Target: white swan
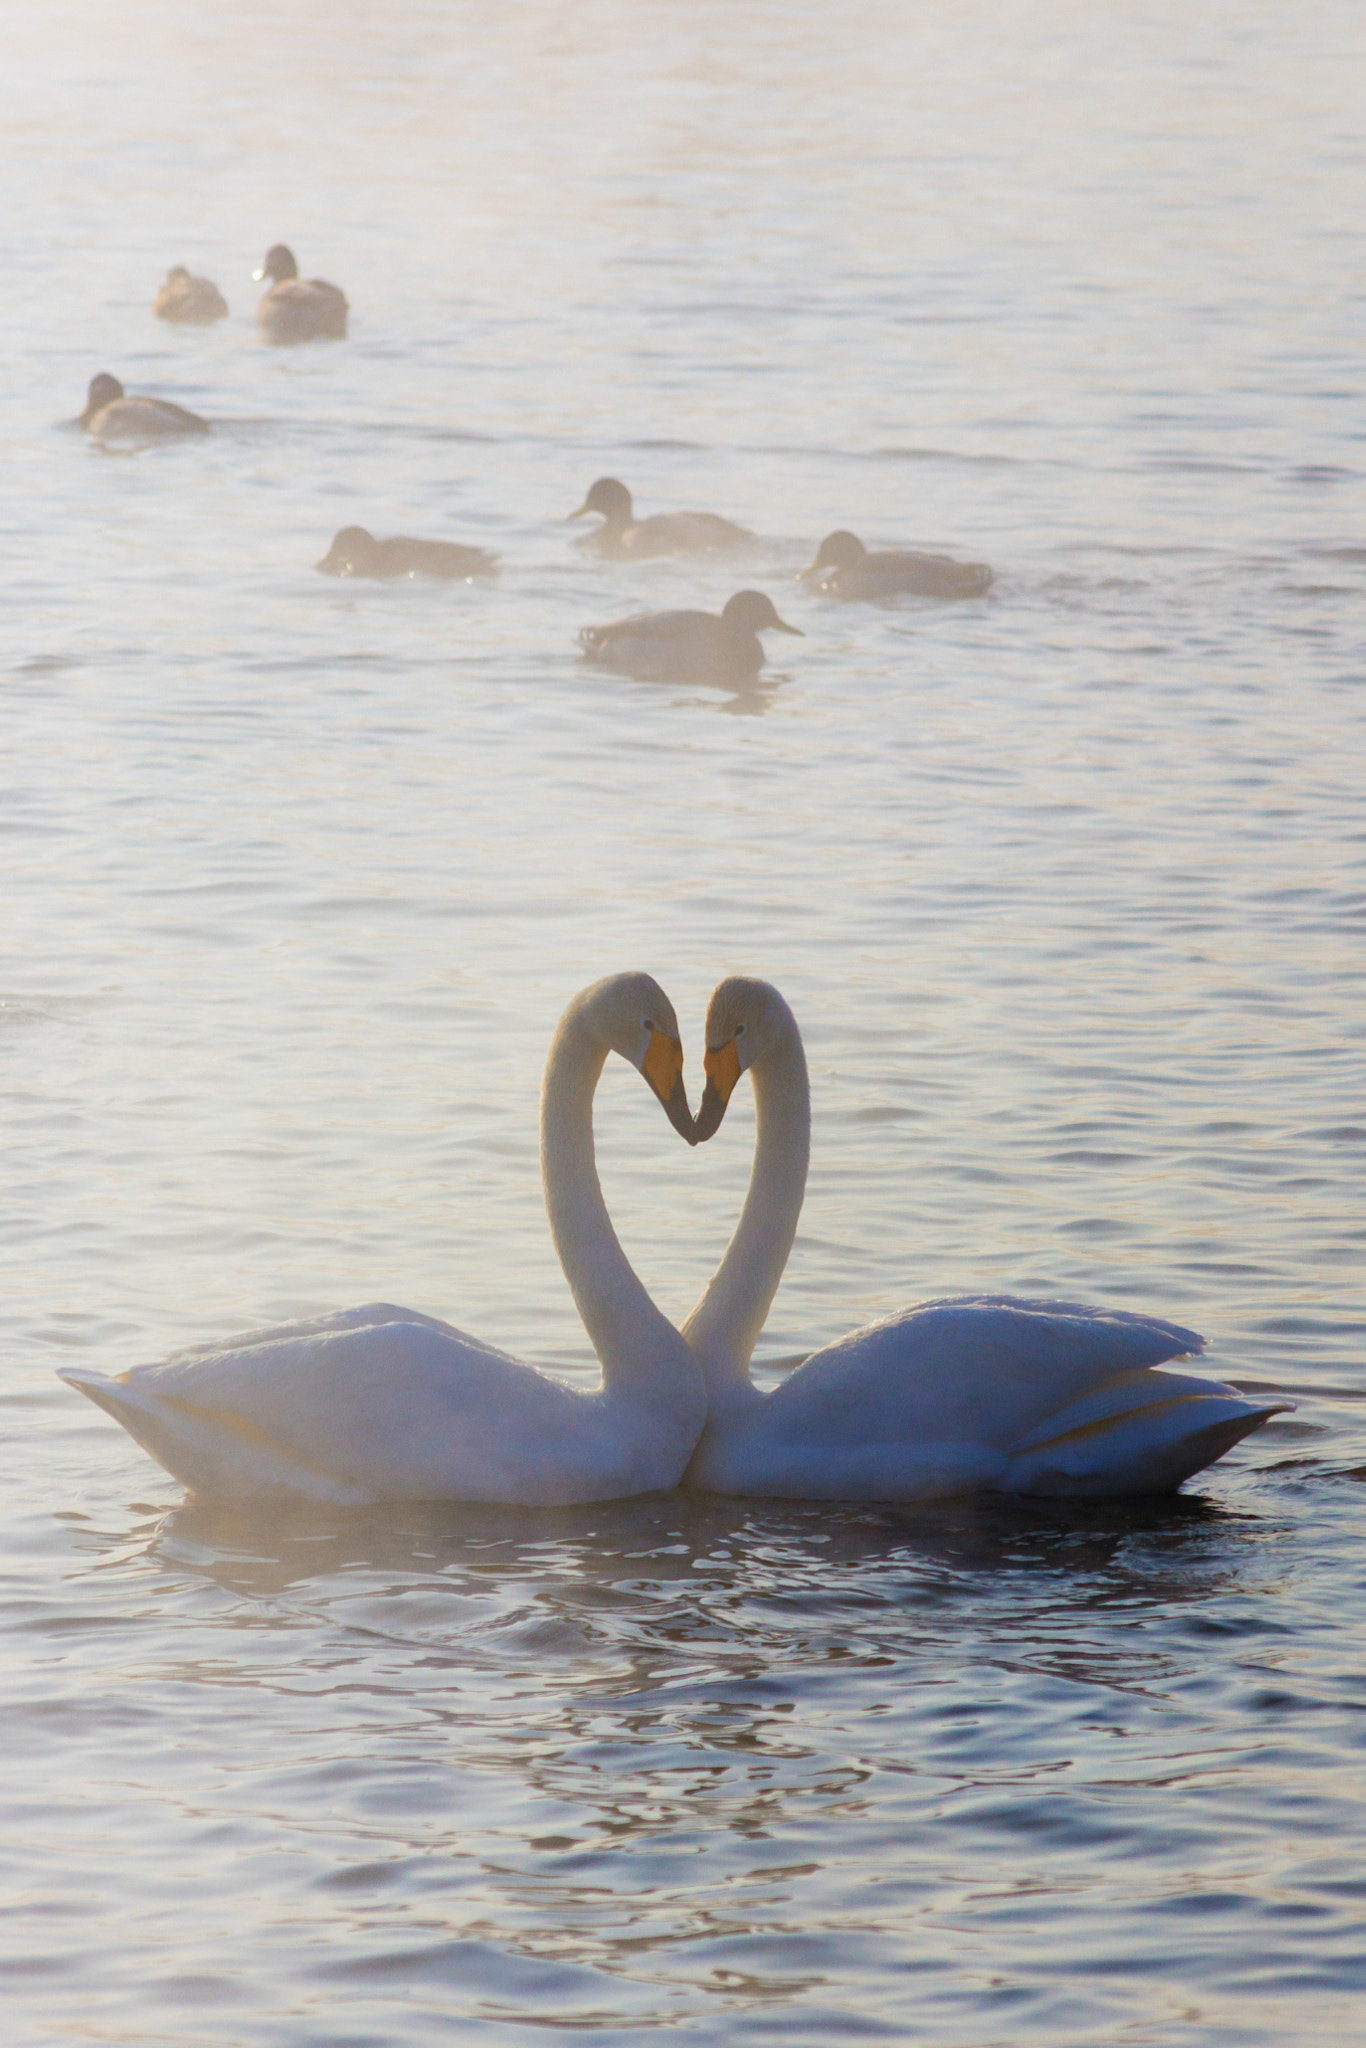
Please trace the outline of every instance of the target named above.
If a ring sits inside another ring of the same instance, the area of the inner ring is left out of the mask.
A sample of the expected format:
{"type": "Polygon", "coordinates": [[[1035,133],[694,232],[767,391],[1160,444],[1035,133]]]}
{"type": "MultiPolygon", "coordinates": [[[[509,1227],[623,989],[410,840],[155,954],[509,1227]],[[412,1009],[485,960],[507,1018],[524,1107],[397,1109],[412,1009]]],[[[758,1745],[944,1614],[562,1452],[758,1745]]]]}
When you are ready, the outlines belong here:
{"type": "Polygon", "coordinates": [[[556,1248],[603,1367],[602,1389],[585,1394],[433,1318],[383,1304],[372,1304],[189,1349],[113,1378],[68,1367],[59,1374],[115,1417],[175,1477],[202,1494],[295,1497],[341,1505],[414,1498],[557,1506],[632,1495],[676,1486],[707,1413],[703,1378],[683,1338],[655,1307],[628,1263],[609,1221],[594,1162],[591,1104],[607,1053],[615,1050],[640,1070],[682,1135],[694,1142],[681,1073],[683,1055],[674,1011],[658,985],[643,973],[609,976],[575,998],[560,1021],[547,1061],[540,1107],[543,1182],[556,1248]]]}
{"type": "Polygon", "coordinates": [[[1223,1383],[1154,1370],[1168,1359],[1201,1350],[1202,1338],[1173,1324],[1127,1312],[1005,1296],[968,1296],[921,1304],[853,1333],[812,1356],[768,1394],[751,1385],[748,1364],[793,1243],[803,1197],[809,1152],[809,1092],[801,1037],[788,1005],[770,984],[738,976],[719,984],[708,1006],[706,1088],[695,1126],[700,1141],[713,1135],[742,1071],[752,1071],[757,1117],[756,1158],[740,1224],[712,1281],[683,1329],[708,1381],[709,1418],[684,1483],[716,1493],[912,1501],[970,1489],[1041,1495],[1117,1495],[1170,1491],[1290,1403],[1247,1400],[1223,1383]]]}

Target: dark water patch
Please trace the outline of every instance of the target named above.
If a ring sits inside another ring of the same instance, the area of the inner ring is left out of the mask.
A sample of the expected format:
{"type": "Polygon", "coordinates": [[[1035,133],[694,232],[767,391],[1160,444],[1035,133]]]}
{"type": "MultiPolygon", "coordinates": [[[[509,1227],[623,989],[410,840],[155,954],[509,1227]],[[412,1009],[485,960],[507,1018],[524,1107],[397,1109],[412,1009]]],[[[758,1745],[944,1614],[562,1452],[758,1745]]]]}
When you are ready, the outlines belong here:
{"type": "Polygon", "coordinates": [[[672,451],[701,453],[706,451],[706,444],[693,440],[667,436],[653,436],[624,441],[622,445],[627,448],[650,452],[667,452],[672,451]]]}
{"type": "Polygon", "coordinates": [[[1286,1313],[1259,1318],[1249,1324],[1249,1328],[1261,1335],[1342,1339],[1349,1336],[1366,1338],[1366,1321],[1349,1313],[1340,1318],[1328,1318],[1286,1313]]]}
{"type": "Polygon", "coordinates": [[[1170,454],[1157,454],[1144,458],[1139,466],[1172,473],[1250,475],[1263,473],[1266,465],[1259,462],[1239,461],[1201,456],[1170,454]]]}
{"type": "Polygon", "coordinates": [[[79,669],[85,665],[83,657],[67,654],[46,654],[27,657],[13,664],[7,672],[13,676],[37,678],[64,674],[79,669]]]}
{"type": "Polygon", "coordinates": [[[1117,1169],[1143,1164],[1142,1155],[1127,1152],[1071,1149],[1052,1152],[1044,1155],[1048,1163],[1059,1165],[1073,1165],[1090,1169],[1117,1169]]]}
{"type": "Polygon", "coordinates": [[[1020,456],[997,451],[969,451],[946,449],[941,447],[902,444],[857,451],[828,450],[814,451],[838,456],[846,460],[886,463],[936,463],[974,468],[1001,468],[1045,464],[1050,460],[1036,456],[1020,456]]]}
{"type": "Polygon", "coordinates": [[[1123,542],[1092,537],[1084,540],[1060,541],[1054,544],[1054,552],[1061,554],[1078,553],[1119,556],[1140,559],[1223,559],[1222,551],[1211,544],[1188,540],[1179,541],[1172,539],[1151,543],[1123,542]]]}

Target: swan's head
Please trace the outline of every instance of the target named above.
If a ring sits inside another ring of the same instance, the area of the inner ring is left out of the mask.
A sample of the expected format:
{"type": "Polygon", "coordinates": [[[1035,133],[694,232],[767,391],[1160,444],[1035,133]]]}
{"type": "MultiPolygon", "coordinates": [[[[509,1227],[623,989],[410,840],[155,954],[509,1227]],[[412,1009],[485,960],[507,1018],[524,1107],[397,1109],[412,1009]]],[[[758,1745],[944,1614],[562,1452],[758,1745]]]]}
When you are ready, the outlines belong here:
{"type": "Polygon", "coordinates": [[[633,518],[633,503],[631,494],[627,487],[615,478],[603,477],[594,482],[580,507],[568,516],[570,520],[580,519],[592,512],[600,513],[609,523],[629,525],[633,518]]]}
{"type": "Polygon", "coordinates": [[[286,245],[278,244],[272,246],[267,253],[260,268],[253,273],[254,280],[259,282],[269,278],[275,282],[289,281],[298,278],[297,262],[291,250],[286,245]]]}
{"type": "Polygon", "coordinates": [[[814,561],[801,575],[800,580],[808,579],[828,569],[840,569],[854,567],[865,558],[867,552],[863,544],[853,533],[846,530],[838,530],[826,536],[820,545],[814,561]]]}
{"type": "Polygon", "coordinates": [[[660,1102],[672,1126],[691,1144],[698,1142],[682,1076],[684,1054],[675,1009],[657,982],[644,973],[625,973],[609,977],[585,993],[584,1004],[610,1048],[638,1069],[660,1102]]]}
{"type": "Polygon", "coordinates": [[[776,630],[798,637],[805,637],[801,630],[782,620],[769,597],[761,591],[747,590],[735,594],[727,602],[720,615],[723,625],[736,631],[757,634],[766,630],[776,630]]]}
{"type": "Polygon", "coordinates": [[[718,984],[708,1004],[705,1032],[705,1088],[695,1125],[697,1142],[706,1142],[719,1127],[739,1077],[759,1060],[791,1025],[791,1013],[779,992],[770,983],[750,977],[732,976],[718,984]]]}

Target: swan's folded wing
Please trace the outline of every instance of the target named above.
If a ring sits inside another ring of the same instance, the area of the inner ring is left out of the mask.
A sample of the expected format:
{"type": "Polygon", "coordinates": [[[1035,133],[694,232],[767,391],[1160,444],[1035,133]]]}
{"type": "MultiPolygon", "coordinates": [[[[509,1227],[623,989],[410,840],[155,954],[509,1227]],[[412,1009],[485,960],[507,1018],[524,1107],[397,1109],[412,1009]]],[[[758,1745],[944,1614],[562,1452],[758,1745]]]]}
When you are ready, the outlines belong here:
{"type": "Polygon", "coordinates": [[[508,1358],[512,1356],[481,1342],[447,1321],[388,1302],[372,1302],[345,1309],[325,1312],[314,1317],[296,1319],[280,1324],[231,1333],[223,1338],[200,1341],[171,1353],[157,1368],[220,1353],[230,1353],[319,1334],[397,1323],[408,1323],[445,1333],[473,1349],[508,1358]]]}
{"type": "Polygon", "coordinates": [[[797,1403],[813,1423],[817,1413],[831,1443],[898,1439],[918,1442],[974,1442],[1007,1450],[1047,1417],[1098,1390],[1118,1374],[1136,1372],[1200,1350],[1204,1342],[1196,1332],[1160,1319],[1070,1302],[1005,1296],[961,1296],[915,1305],[839,1340],[811,1358],[772,1394],[774,1418],[797,1403]]]}
{"type": "Polygon", "coordinates": [[[200,1492],[244,1496],[288,1494],[342,1504],[384,1499],[452,1497],[473,1500],[561,1498],[566,1452],[590,1420],[588,1402],[560,1381],[429,1323],[411,1320],[329,1330],[178,1357],[113,1378],[69,1368],[60,1375],[111,1414],[178,1479],[200,1492]]]}
{"type": "Polygon", "coordinates": [[[994,1294],[945,1297],[900,1312],[900,1316],[921,1318],[942,1313],[951,1318],[965,1310],[973,1319],[996,1325],[1023,1357],[1032,1354],[1040,1364],[1052,1357],[1057,1346],[1104,1347],[1110,1370],[1165,1363],[1174,1357],[1199,1354],[1205,1347],[1205,1337],[1184,1326],[1139,1312],[1056,1299],[994,1294]]]}

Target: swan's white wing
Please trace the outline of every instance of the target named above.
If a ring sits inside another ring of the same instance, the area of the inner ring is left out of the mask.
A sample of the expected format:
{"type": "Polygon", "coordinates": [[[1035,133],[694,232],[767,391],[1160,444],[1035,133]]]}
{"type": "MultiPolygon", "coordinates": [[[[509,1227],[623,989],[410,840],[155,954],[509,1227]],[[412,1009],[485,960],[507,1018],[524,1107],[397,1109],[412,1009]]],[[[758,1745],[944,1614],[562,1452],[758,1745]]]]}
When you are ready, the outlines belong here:
{"type": "Polygon", "coordinates": [[[412,1497],[550,1505],[648,1489],[661,1481],[636,1469],[645,1462],[632,1430],[613,1418],[604,1402],[427,1319],[345,1325],[262,1337],[239,1347],[192,1351],[111,1379],[73,1367],[60,1375],[108,1411],[175,1476],[200,1492],[240,1496],[290,1495],[342,1504],[412,1497]]]}
{"type": "Polygon", "coordinates": [[[771,1395],[775,1416],[799,1403],[807,1415],[826,1414],[835,1441],[975,1441],[1008,1453],[1049,1415],[1074,1403],[1115,1377],[1203,1349],[1200,1335],[1175,1324],[1127,1312],[1053,1300],[1035,1301],[1009,1296],[962,1296],[916,1305],[852,1333],[812,1356],[771,1395]]]}
{"type": "Polygon", "coordinates": [[[979,1486],[1019,1492],[1107,1494],[1169,1490],[1288,1403],[1251,1403],[1220,1382],[1154,1371],[1165,1361],[1202,1350],[1203,1339],[1179,1325],[1125,1311],[1005,1296],[965,1296],[918,1305],[852,1334],[811,1357],[725,1433],[704,1443],[693,1468],[694,1483],[725,1491],[912,1500],[979,1486]]]}
{"type": "Polygon", "coordinates": [[[282,1324],[233,1333],[223,1338],[196,1342],[171,1354],[154,1371],[179,1361],[232,1352],[316,1334],[396,1323],[407,1323],[441,1331],[478,1350],[512,1357],[478,1341],[447,1321],[386,1302],[372,1302],[341,1310],[329,1311],[310,1318],[295,1319],[282,1324]]]}

